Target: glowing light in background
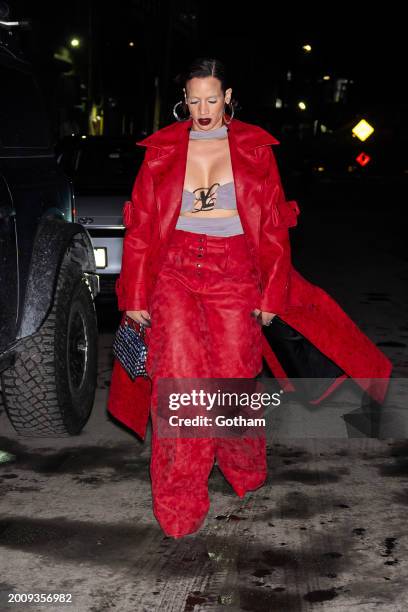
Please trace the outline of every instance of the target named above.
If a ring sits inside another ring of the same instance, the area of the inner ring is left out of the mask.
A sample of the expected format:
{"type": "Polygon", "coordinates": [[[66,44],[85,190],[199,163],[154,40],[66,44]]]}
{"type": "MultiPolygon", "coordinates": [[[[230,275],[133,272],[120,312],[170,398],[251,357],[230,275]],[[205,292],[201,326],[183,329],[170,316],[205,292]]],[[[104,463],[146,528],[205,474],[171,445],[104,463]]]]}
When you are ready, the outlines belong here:
{"type": "Polygon", "coordinates": [[[364,167],[366,165],[370,162],[371,159],[370,156],[363,152],[362,152],[357,156],[356,160],[360,165],[364,167]]]}
{"type": "Polygon", "coordinates": [[[362,141],[364,141],[374,132],[374,128],[365,120],[363,119],[357,123],[352,129],[352,133],[356,136],[362,141]]]}

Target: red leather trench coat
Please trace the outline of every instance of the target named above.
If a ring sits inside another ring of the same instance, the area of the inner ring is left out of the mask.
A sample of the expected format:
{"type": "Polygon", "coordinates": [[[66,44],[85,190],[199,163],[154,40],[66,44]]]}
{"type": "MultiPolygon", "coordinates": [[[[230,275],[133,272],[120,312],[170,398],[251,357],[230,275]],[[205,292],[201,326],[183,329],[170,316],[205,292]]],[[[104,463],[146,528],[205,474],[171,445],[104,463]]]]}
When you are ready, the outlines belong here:
{"type": "MultiPolygon", "coordinates": [[[[238,210],[245,234],[258,271],[262,302],[253,306],[275,314],[297,330],[344,371],[346,376],[353,378],[379,402],[383,401],[392,367],[391,362],[358,327],[332,298],[321,288],[309,282],[296,271],[291,262],[289,229],[297,224],[298,202],[286,200],[273,150],[270,145],[278,145],[279,141],[261,127],[233,118],[227,129],[238,210]],[[368,384],[370,379],[383,379],[382,384],[368,384]]],[[[121,272],[116,284],[119,310],[149,310],[152,291],[171,235],[176,225],[181,205],[187,159],[187,151],[192,118],[184,122],[174,122],[136,143],[146,147],[145,157],[137,175],[132,192],[132,199],[124,204],[123,215],[126,230],[124,239],[121,272]]],[[[138,378],[133,383],[115,358],[108,401],[109,412],[144,438],[149,415],[151,383],[149,379],[138,378]]],[[[261,351],[273,374],[281,380],[287,375],[264,337],[261,351]]]]}

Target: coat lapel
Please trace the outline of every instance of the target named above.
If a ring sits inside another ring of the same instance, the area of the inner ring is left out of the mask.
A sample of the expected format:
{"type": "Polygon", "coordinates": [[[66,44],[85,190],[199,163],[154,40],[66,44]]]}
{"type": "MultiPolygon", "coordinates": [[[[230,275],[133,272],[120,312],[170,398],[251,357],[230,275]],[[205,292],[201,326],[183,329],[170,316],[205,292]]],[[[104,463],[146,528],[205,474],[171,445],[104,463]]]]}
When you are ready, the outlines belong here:
{"type": "MultiPolygon", "coordinates": [[[[159,218],[161,238],[165,241],[169,238],[177,222],[181,206],[187,159],[187,153],[192,119],[182,122],[176,122],[169,125],[137,143],[138,145],[148,147],[147,162],[152,175],[159,218]]],[[[255,149],[260,146],[279,144],[278,140],[262,128],[241,121],[234,118],[228,127],[228,134],[238,211],[245,233],[255,248],[259,245],[260,208],[259,204],[265,171],[257,162],[255,149]]],[[[227,121],[231,118],[227,115],[227,121]]]]}
{"type": "Polygon", "coordinates": [[[279,143],[273,136],[261,128],[239,121],[233,120],[230,125],[229,136],[230,151],[237,203],[237,208],[244,231],[247,237],[250,248],[256,253],[259,246],[262,190],[266,176],[265,169],[256,156],[256,148],[279,143]]]}

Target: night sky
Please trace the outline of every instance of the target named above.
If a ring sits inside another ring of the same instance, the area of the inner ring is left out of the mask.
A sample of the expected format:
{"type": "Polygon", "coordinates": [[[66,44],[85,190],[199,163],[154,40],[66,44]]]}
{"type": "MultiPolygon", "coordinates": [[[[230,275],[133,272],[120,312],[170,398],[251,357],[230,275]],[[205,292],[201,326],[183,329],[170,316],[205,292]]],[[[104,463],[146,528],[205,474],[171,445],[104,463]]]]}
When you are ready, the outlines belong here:
{"type": "Polygon", "coordinates": [[[289,69],[299,84],[310,79],[311,87],[325,74],[354,81],[348,96],[357,113],[367,114],[370,108],[381,108],[380,112],[391,117],[391,121],[402,125],[397,132],[405,139],[407,131],[403,120],[407,104],[404,96],[407,53],[406,48],[405,18],[402,14],[402,6],[394,2],[383,5],[348,3],[277,3],[260,1],[252,3],[205,3],[186,0],[161,1],[124,0],[114,3],[98,3],[93,0],[73,0],[69,3],[61,2],[16,0],[11,3],[16,17],[32,18],[31,53],[40,62],[52,59],[53,53],[61,45],[69,46],[71,36],[80,36],[84,42],[80,50],[74,52],[77,66],[82,66],[84,83],[87,79],[88,10],[93,6],[93,30],[95,91],[111,92],[121,100],[128,98],[138,117],[145,113],[138,107],[141,97],[147,107],[152,108],[152,89],[155,76],[160,75],[163,108],[167,109],[164,122],[172,120],[172,106],[181,98],[180,89],[172,80],[195,58],[202,56],[217,57],[227,64],[234,98],[246,109],[271,106],[276,85],[283,81],[289,69]],[[170,10],[177,19],[184,15],[184,29],[173,28],[168,39],[170,10]],[[312,45],[312,54],[303,53],[302,44],[312,45]],[[128,47],[129,40],[136,41],[133,50],[128,47]]]}
{"type": "MultiPolygon", "coordinates": [[[[381,98],[400,95],[407,57],[407,43],[402,4],[392,3],[377,5],[373,3],[321,3],[279,3],[258,1],[253,3],[197,3],[199,38],[188,42],[183,55],[186,59],[205,54],[220,56],[227,61],[232,71],[242,75],[240,65],[247,69],[246,57],[255,55],[256,61],[252,60],[249,67],[266,80],[268,69],[292,64],[301,56],[301,45],[306,42],[312,45],[315,63],[320,63],[323,71],[337,71],[339,76],[346,76],[361,81],[381,98]]],[[[40,41],[44,46],[82,29],[86,30],[87,3],[74,0],[68,3],[44,0],[39,2],[17,1],[10,3],[16,15],[31,17],[41,30],[40,41]]],[[[139,30],[132,27],[132,19],[128,17],[133,3],[129,0],[123,0],[119,3],[93,3],[94,11],[104,30],[104,37],[112,40],[139,36],[139,30]],[[112,27],[106,29],[106,21],[112,27]]],[[[166,24],[168,2],[160,2],[160,24],[156,22],[156,32],[166,24]]],[[[173,1],[175,11],[182,10],[191,3],[173,1]]],[[[176,73],[179,65],[172,63],[172,67],[176,73]]],[[[161,42],[158,35],[157,44],[161,42]]]]}
{"type": "Polygon", "coordinates": [[[383,99],[401,96],[407,57],[407,42],[405,24],[400,5],[393,3],[377,5],[373,3],[324,3],[304,3],[290,3],[252,2],[253,10],[249,11],[245,4],[228,6],[224,3],[217,4],[216,15],[209,15],[204,9],[201,16],[207,23],[204,29],[216,37],[224,37],[229,56],[234,44],[233,56],[241,57],[247,45],[256,46],[260,66],[265,74],[269,64],[292,64],[301,54],[301,44],[308,43],[312,45],[316,62],[320,64],[323,72],[336,71],[339,76],[352,78],[361,83],[362,87],[383,99]]]}

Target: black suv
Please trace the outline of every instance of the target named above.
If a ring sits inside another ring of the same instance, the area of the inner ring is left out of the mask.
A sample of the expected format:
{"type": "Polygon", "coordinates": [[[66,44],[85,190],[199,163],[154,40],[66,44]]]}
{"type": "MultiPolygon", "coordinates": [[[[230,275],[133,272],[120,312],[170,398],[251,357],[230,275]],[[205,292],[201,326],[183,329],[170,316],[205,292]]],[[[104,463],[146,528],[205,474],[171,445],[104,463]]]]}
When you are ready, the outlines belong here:
{"type": "Polygon", "coordinates": [[[0,316],[0,375],[4,405],[11,423],[21,436],[65,436],[79,433],[90,415],[95,395],[97,367],[97,324],[94,299],[99,290],[99,279],[96,273],[93,247],[89,235],[83,226],[73,222],[73,196],[72,185],[57,165],[39,89],[31,65],[12,51],[8,43],[10,28],[18,26],[18,22],[10,22],[5,3],[0,3],[0,316]]]}

